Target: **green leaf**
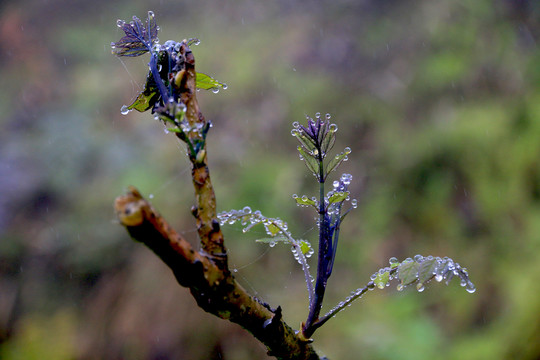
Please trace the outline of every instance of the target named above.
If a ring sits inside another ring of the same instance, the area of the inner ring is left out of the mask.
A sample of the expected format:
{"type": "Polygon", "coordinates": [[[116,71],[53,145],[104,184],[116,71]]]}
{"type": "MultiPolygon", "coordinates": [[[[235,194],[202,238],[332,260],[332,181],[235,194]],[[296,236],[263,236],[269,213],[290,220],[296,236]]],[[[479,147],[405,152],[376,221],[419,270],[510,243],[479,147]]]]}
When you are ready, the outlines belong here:
{"type": "Polygon", "coordinates": [[[300,197],[296,197],[294,198],[297,204],[300,205],[308,205],[316,207],[317,205],[317,204],[316,200],[311,199],[304,195],[305,196],[300,197]]]}
{"type": "Polygon", "coordinates": [[[438,262],[437,262],[436,258],[430,257],[432,258],[426,258],[422,261],[418,270],[418,281],[423,284],[424,283],[432,279],[438,266],[438,262]]]}
{"type": "Polygon", "coordinates": [[[144,112],[153,107],[160,98],[159,92],[151,73],[149,73],[144,89],[137,97],[133,103],[126,108],[129,110],[136,110],[140,112],[144,112]]]}
{"type": "Polygon", "coordinates": [[[277,226],[272,223],[263,222],[267,234],[273,237],[280,233],[282,231],[277,226]]]}
{"type": "Polygon", "coordinates": [[[321,148],[325,155],[331,148],[332,148],[335,142],[336,137],[335,133],[336,132],[331,130],[326,133],[325,131],[325,135],[326,134],[321,145],[321,148]]]}
{"type": "Polygon", "coordinates": [[[339,153],[341,154],[337,154],[334,158],[332,158],[326,167],[326,173],[327,175],[334,170],[344,161],[347,156],[347,153],[339,153]]]}
{"type": "Polygon", "coordinates": [[[330,197],[328,200],[329,204],[342,202],[343,201],[350,195],[350,192],[346,191],[342,191],[338,192],[334,192],[330,197]]]}
{"type": "Polygon", "coordinates": [[[378,272],[377,275],[373,281],[376,286],[380,289],[384,289],[390,280],[390,272],[388,271],[386,271],[382,273],[378,272]]]}
{"type": "Polygon", "coordinates": [[[313,154],[316,150],[316,146],[312,139],[302,133],[303,132],[298,131],[295,136],[305,149],[307,151],[313,154]]]}
{"type": "Polygon", "coordinates": [[[302,252],[305,255],[314,253],[312,247],[310,243],[304,240],[300,240],[300,248],[302,252]]]}
{"type": "Polygon", "coordinates": [[[402,262],[398,268],[398,277],[401,282],[401,284],[405,286],[411,284],[416,281],[417,281],[417,277],[418,271],[420,264],[412,260],[408,261],[402,262]]]}
{"type": "Polygon", "coordinates": [[[300,153],[301,154],[306,165],[311,172],[315,175],[318,180],[319,178],[319,162],[313,156],[306,152],[302,146],[298,146],[297,148],[300,153]]]}
{"type": "Polygon", "coordinates": [[[200,89],[209,90],[219,89],[221,88],[226,89],[226,84],[220,82],[206,74],[197,72],[196,75],[196,87],[200,89]]]}

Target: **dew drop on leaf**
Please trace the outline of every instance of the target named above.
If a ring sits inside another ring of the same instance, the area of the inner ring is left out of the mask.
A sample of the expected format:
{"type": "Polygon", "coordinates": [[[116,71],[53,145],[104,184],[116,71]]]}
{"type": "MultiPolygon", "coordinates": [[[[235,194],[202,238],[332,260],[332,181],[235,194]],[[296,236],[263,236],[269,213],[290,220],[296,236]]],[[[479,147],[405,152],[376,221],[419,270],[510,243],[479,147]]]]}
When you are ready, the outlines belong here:
{"type": "Polygon", "coordinates": [[[423,283],[419,282],[416,286],[417,291],[419,292],[423,292],[425,289],[425,287],[423,283]]]}
{"type": "Polygon", "coordinates": [[[470,293],[474,293],[476,290],[476,289],[475,285],[471,282],[470,281],[467,283],[466,290],[466,291],[470,293]]]}
{"type": "Polygon", "coordinates": [[[122,115],[127,115],[130,111],[130,110],[127,105],[123,105],[121,109],[121,111],[120,109],[122,115]]]}

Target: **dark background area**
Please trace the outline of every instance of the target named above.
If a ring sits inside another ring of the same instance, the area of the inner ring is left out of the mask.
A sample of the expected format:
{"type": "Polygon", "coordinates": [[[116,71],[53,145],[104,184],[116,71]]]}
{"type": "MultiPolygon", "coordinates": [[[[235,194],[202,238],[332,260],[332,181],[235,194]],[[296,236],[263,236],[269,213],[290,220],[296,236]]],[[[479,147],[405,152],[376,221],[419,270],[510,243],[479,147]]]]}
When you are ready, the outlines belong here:
{"type": "MultiPolygon", "coordinates": [[[[313,213],[294,204],[292,193],[316,195],[317,186],[296,153],[291,124],[317,112],[330,113],[339,128],[335,152],[349,146],[353,152],[339,171],[353,174],[352,193],[360,203],[343,224],[335,268],[328,287],[325,309],[330,309],[394,256],[401,259],[415,254],[449,256],[467,268],[478,290],[471,296],[454,281],[449,286],[433,283],[421,295],[412,288],[398,293],[394,287],[369,293],[315,333],[315,347],[332,359],[536,359],[540,358],[540,5],[534,1],[444,1],[346,0],[323,3],[316,1],[112,1],[23,0],[0,2],[0,298],[0,359],[264,359],[266,350],[241,328],[202,312],[185,288],[178,286],[169,270],[144,246],[134,243],[116,222],[111,202],[130,184],[137,186],[184,237],[196,244],[196,231],[190,211],[194,199],[184,147],[149,114],[120,114],[121,105],[130,103],[144,84],[148,57],[120,60],[111,55],[110,43],[123,36],[115,22],[155,11],[161,41],[197,37],[202,44],[193,47],[198,69],[228,84],[228,89],[217,94],[202,91],[198,95],[204,115],[215,124],[209,135],[209,159],[220,211],[247,206],[286,220],[295,235],[316,242],[313,213]]],[[[261,228],[245,234],[235,226],[225,229],[231,264],[245,288],[273,306],[282,305],[285,320],[295,328],[307,317],[307,296],[302,271],[285,245],[269,249],[253,240],[264,235],[261,228]]]]}

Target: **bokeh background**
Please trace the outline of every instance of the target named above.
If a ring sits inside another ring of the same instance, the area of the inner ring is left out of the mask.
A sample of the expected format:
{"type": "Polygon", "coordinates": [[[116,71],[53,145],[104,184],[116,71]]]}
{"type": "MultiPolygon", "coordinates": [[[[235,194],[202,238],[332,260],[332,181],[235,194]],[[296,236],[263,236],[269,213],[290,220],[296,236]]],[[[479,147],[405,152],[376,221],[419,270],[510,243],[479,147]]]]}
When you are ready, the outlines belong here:
{"type": "MultiPolygon", "coordinates": [[[[343,225],[335,269],[328,288],[326,310],[339,302],[393,256],[402,259],[415,254],[449,256],[467,267],[478,290],[471,296],[458,283],[430,285],[421,295],[413,289],[373,291],[315,333],[315,347],[332,359],[540,359],[540,4],[532,0],[432,0],[250,1],[189,1],[21,0],[0,2],[0,359],[265,359],[265,348],[241,328],[199,310],[188,291],[176,284],[169,270],[145,247],[132,241],[116,222],[111,203],[130,184],[136,185],[165,217],[196,246],[194,221],[189,211],[193,200],[189,166],[182,145],[148,114],[120,114],[121,105],[130,103],[144,84],[148,58],[120,60],[111,55],[110,43],[123,36],[115,21],[155,12],[162,40],[198,37],[202,43],[194,48],[198,69],[228,84],[228,91],[198,93],[204,115],[215,123],[209,135],[209,159],[220,210],[250,206],[272,217],[282,217],[298,237],[317,242],[312,212],[295,206],[290,194],[316,194],[317,186],[295,153],[295,141],[290,134],[291,124],[317,112],[330,113],[339,127],[336,152],[351,146],[350,160],[339,169],[354,176],[352,191],[360,204],[343,225]]],[[[261,228],[245,235],[238,227],[225,228],[230,261],[242,285],[273,306],[282,305],[286,321],[296,328],[307,314],[307,296],[300,268],[284,245],[269,249],[253,240],[262,236],[261,228]]]]}

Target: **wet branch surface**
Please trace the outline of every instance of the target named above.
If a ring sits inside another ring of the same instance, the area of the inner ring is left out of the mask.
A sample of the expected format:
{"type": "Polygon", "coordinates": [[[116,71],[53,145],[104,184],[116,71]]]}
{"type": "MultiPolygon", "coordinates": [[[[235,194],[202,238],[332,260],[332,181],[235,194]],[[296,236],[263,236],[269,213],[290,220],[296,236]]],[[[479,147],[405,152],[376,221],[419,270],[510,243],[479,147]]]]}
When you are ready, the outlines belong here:
{"type": "MultiPolygon", "coordinates": [[[[192,209],[197,225],[198,234],[202,249],[197,251],[165,221],[135,187],[130,187],[125,195],[118,197],[115,202],[115,208],[118,218],[133,239],[146,245],[169,267],[180,285],[189,288],[199,307],[210,313],[238,324],[245,328],[267,347],[268,354],[279,359],[321,359],[314,350],[309,341],[300,336],[283,321],[280,306],[274,309],[249,294],[236,281],[227,264],[227,254],[223,236],[216,215],[216,206],[215,195],[210,179],[206,155],[206,145],[196,153],[189,156],[192,166],[192,177],[196,203],[192,209]]],[[[184,51],[186,61],[182,80],[179,85],[180,99],[186,106],[186,116],[190,124],[202,123],[206,125],[206,121],[199,109],[196,97],[195,80],[195,61],[190,49],[186,44],[184,51]]]]}

